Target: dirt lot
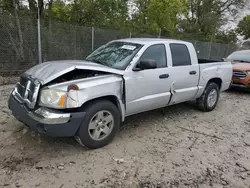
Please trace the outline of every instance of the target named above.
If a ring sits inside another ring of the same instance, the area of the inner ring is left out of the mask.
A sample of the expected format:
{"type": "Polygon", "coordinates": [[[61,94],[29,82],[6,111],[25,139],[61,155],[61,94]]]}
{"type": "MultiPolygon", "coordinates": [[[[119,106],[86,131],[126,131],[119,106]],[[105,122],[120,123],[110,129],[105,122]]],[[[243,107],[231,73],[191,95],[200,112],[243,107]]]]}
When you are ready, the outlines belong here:
{"type": "Polygon", "coordinates": [[[20,123],[13,118],[7,107],[7,99],[12,86],[0,86],[0,187],[51,187],[55,188],[76,187],[159,187],[233,187],[250,187],[250,92],[230,91],[222,94],[217,108],[213,112],[207,113],[200,112],[193,106],[189,104],[181,104],[164,109],[164,113],[160,110],[145,113],[128,118],[121,130],[111,144],[98,150],[88,150],[80,146],[71,138],[62,138],[58,139],[41,137],[29,131],[20,123]]]}

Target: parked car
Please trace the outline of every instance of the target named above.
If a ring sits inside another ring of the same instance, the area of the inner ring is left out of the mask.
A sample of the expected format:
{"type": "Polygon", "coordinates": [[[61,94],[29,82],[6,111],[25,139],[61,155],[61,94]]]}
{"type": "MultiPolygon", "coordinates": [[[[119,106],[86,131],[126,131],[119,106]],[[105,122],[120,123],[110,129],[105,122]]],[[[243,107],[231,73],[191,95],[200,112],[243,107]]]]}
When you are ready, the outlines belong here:
{"type": "Polygon", "coordinates": [[[232,87],[250,88],[250,50],[240,50],[242,51],[238,51],[234,52],[227,57],[226,60],[227,61],[231,61],[233,64],[233,72],[232,83],[232,87]]]}
{"type": "Polygon", "coordinates": [[[220,92],[229,88],[231,82],[232,72],[232,66],[231,62],[216,62],[204,60],[198,60],[194,47],[191,43],[177,40],[155,39],[150,39],[142,38],[140,39],[123,39],[110,42],[94,51],[84,60],[46,62],[35,66],[21,75],[20,80],[11,94],[9,100],[9,107],[16,118],[32,129],[43,135],[59,137],[69,137],[74,136],[79,143],[91,148],[99,148],[109,143],[114,137],[120,125],[127,116],[175,104],[193,100],[197,101],[198,107],[204,111],[212,111],[216,106],[219,98],[220,92]]]}

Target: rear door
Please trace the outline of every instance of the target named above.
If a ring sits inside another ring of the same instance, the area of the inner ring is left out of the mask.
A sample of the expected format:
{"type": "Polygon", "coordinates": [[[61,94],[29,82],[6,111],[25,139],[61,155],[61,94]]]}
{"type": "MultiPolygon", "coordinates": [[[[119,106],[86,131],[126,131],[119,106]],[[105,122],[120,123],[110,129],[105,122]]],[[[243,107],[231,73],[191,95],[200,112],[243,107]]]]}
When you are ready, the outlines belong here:
{"type": "MultiPolygon", "coordinates": [[[[194,57],[190,57],[190,51],[195,53],[195,50],[191,51],[192,46],[187,46],[186,44],[178,43],[170,43],[169,46],[170,54],[172,58],[172,66],[170,69],[171,89],[173,95],[171,99],[170,104],[180,103],[183,102],[191,100],[195,97],[196,94],[198,89],[199,73],[199,66],[198,64],[193,62],[193,65],[192,62],[194,57]]],[[[196,60],[197,61],[197,57],[196,60]]]]}
{"type": "Polygon", "coordinates": [[[156,44],[150,46],[145,50],[141,56],[138,61],[145,59],[150,59],[155,60],[157,64],[157,68],[153,69],[137,71],[129,71],[125,73],[124,77],[125,81],[126,97],[126,115],[129,115],[158,108],[165,106],[168,104],[170,97],[170,83],[168,80],[169,76],[168,73],[166,51],[165,44],[156,44]]]}

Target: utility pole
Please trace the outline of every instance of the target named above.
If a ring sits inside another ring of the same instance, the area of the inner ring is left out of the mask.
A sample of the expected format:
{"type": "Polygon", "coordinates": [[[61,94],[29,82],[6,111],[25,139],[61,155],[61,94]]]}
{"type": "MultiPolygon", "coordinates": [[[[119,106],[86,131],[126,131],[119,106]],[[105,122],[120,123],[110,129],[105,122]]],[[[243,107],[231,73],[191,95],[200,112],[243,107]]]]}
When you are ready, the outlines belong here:
{"type": "Polygon", "coordinates": [[[41,38],[40,23],[40,13],[39,4],[38,0],[37,1],[37,25],[38,39],[38,62],[39,64],[42,63],[42,59],[41,46],[41,38]]]}
{"type": "Polygon", "coordinates": [[[158,38],[161,38],[161,27],[159,33],[158,38]]]}
{"type": "Polygon", "coordinates": [[[92,31],[92,35],[91,33],[92,37],[92,46],[91,44],[92,48],[92,51],[94,51],[94,38],[95,34],[94,36],[95,31],[93,26],[91,29],[92,31]]]}

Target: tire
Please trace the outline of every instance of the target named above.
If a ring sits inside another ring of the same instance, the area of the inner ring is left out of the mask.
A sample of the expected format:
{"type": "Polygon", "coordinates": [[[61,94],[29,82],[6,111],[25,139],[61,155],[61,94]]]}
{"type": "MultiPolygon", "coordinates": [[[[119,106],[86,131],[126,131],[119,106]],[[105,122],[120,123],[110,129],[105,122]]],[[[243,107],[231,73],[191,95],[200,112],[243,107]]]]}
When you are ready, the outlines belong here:
{"type": "Polygon", "coordinates": [[[213,111],[216,106],[217,105],[220,93],[220,92],[218,84],[217,84],[213,82],[209,82],[206,87],[203,93],[199,99],[197,99],[198,107],[201,110],[205,112],[213,111]],[[211,94],[213,93],[215,97],[211,100],[211,94]],[[215,95],[214,93],[215,91],[215,95]]]}
{"type": "Polygon", "coordinates": [[[86,107],[82,108],[82,111],[86,113],[81,124],[79,129],[76,135],[76,140],[81,144],[89,148],[90,149],[95,149],[100,148],[106,145],[113,140],[114,137],[120,126],[120,119],[121,119],[119,111],[115,105],[111,102],[107,100],[95,100],[97,101],[90,102],[86,107]]]}

